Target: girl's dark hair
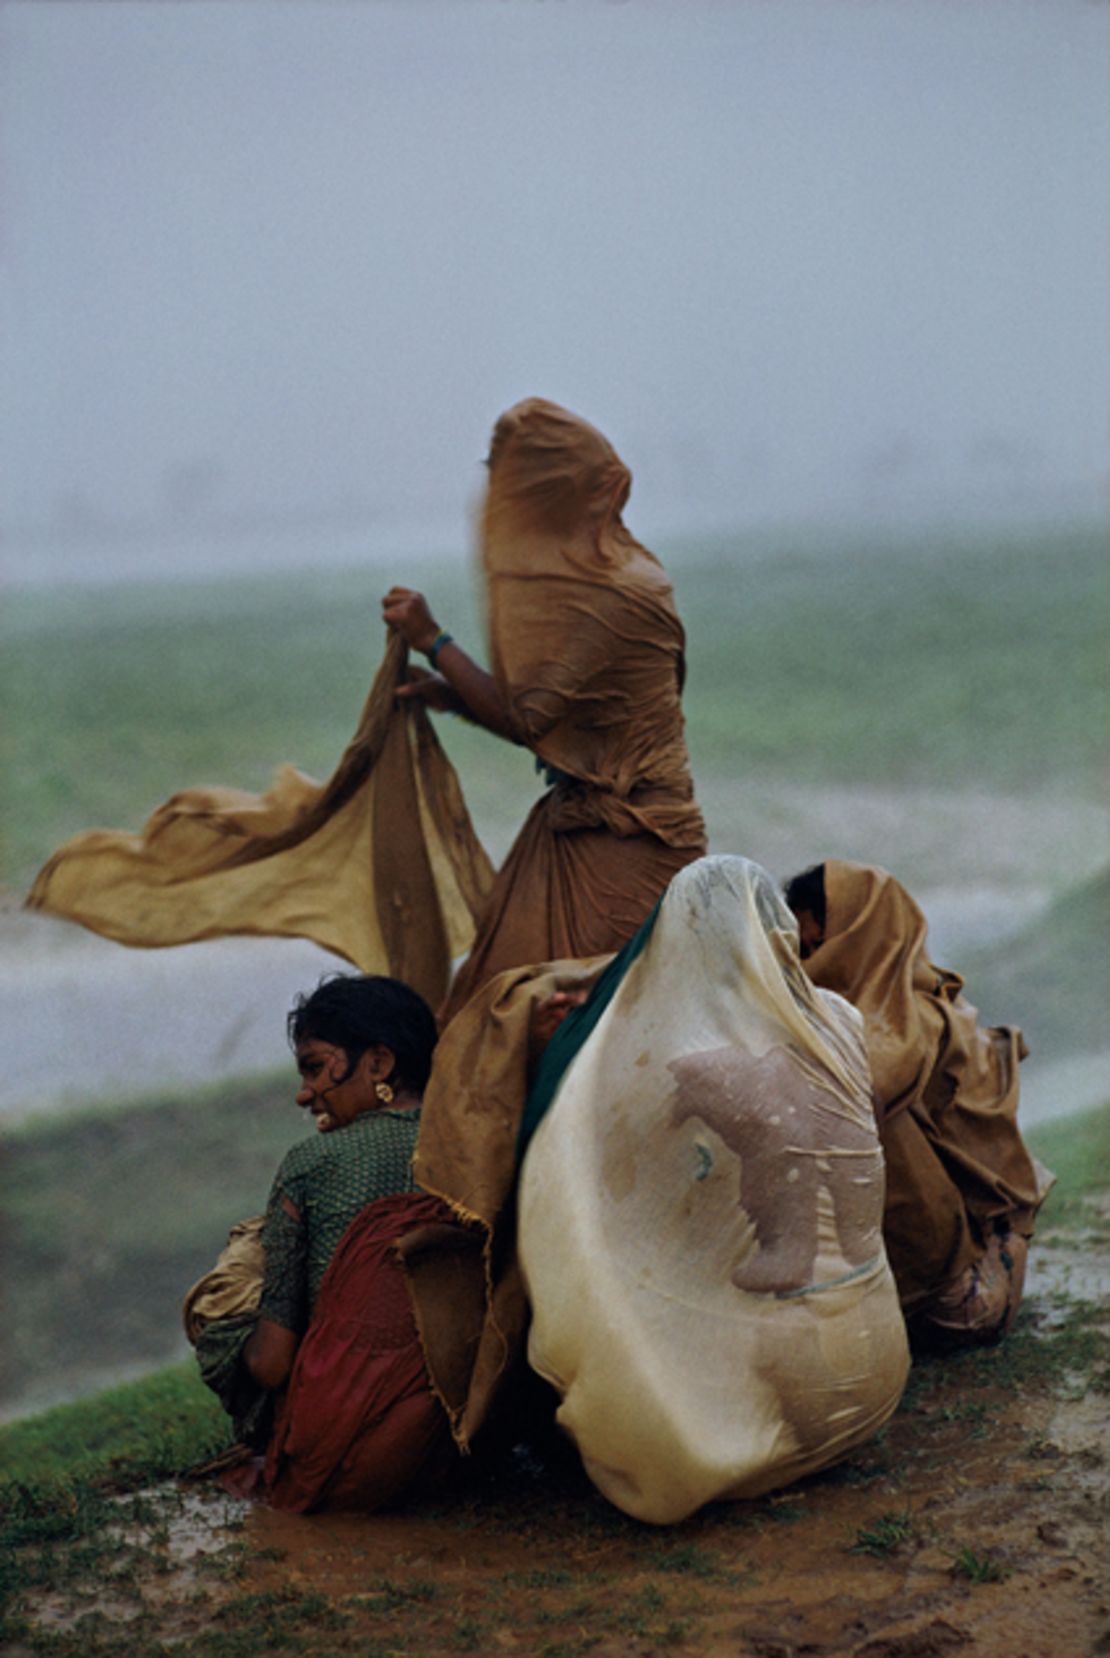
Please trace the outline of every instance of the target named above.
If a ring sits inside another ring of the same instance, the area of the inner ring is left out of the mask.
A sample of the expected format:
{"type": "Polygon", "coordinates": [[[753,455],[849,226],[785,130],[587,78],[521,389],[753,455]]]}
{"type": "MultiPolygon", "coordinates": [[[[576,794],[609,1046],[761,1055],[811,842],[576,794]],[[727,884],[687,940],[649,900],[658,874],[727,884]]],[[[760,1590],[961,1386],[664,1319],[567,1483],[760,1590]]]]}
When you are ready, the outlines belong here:
{"type": "Polygon", "coordinates": [[[787,904],[793,912],[808,911],[823,930],[826,923],[826,903],[824,881],[825,866],[822,862],[789,879],[784,888],[787,904]]]}
{"type": "Polygon", "coordinates": [[[430,1072],[432,1056],[438,1033],[432,1010],[420,995],[403,982],[389,977],[334,974],[322,979],[313,993],[299,996],[287,1017],[287,1035],[291,1047],[311,1038],[331,1043],[345,1051],[349,1067],[341,1081],[347,1080],[368,1048],[380,1045],[389,1048],[395,1056],[395,1068],[389,1080],[394,1084],[422,1094],[430,1072]]]}

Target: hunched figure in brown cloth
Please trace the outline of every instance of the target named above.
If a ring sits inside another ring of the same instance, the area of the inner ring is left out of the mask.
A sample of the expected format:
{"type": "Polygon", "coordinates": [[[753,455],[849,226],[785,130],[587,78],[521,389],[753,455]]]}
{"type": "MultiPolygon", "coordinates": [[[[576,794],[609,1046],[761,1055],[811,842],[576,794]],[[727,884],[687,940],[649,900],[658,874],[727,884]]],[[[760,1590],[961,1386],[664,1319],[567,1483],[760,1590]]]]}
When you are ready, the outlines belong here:
{"type": "Polygon", "coordinates": [[[1013,1027],[981,1027],[974,1007],[963,999],[961,975],[933,965],[926,952],[926,922],[921,910],[897,880],[883,869],[830,859],[786,883],[786,899],[798,919],[804,966],[814,983],[843,995],[863,1014],[879,1132],[886,1165],[884,1239],[910,1329],[923,1342],[974,1343],[995,1339],[1010,1328],[1021,1298],[1027,1249],[1036,1214],[1052,1179],[1025,1148],[1017,1123],[1018,1065],[1027,1051],[1021,1032],[1013,1027]]]}
{"type": "Polygon", "coordinates": [[[533,397],[511,408],[495,425],[488,462],[490,477],[481,526],[481,551],[487,590],[492,672],[486,672],[439,626],[421,593],[395,586],[382,601],[385,621],[431,661],[433,673],[419,670],[399,694],[461,714],[534,752],[551,786],[530,813],[497,878],[478,924],[478,935],[440,1013],[443,1023],[497,973],[520,965],[613,952],[632,935],[676,872],[706,851],[704,824],[694,800],[683,728],[684,636],[669,580],[659,563],[626,529],[621,518],[632,476],[606,439],[587,422],[552,403],[533,397]]]}

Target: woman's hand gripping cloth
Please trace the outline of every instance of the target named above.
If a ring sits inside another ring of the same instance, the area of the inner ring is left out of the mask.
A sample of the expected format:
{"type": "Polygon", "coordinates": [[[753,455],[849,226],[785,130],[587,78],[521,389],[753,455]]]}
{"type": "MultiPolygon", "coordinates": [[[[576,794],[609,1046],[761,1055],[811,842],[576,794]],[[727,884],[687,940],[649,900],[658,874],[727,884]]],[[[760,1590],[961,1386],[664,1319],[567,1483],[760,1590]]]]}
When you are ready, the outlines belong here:
{"type": "Polygon", "coordinates": [[[695,862],[672,880],[648,938],[561,1081],[526,1154],[520,1179],[518,1248],[533,1315],[528,1362],[563,1395],[557,1419],[576,1442],[590,1478],[614,1504],[644,1521],[675,1523],[712,1500],[754,1496],[830,1464],[873,1435],[896,1407],[908,1370],[907,1339],[882,1241],[883,1171],[859,1016],[838,997],[814,989],[800,968],[793,920],[764,871],[743,859],[719,856],[695,862]]]}
{"type": "Polygon", "coordinates": [[[407,663],[403,640],[392,634],[355,733],[330,781],[322,786],[291,767],[280,768],[269,791],[260,797],[229,788],[194,788],[175,795],[151,816],[140,835],[97,829],[75,836],[53,855],[35,880],[26,904],[76,922],[124,944],[147,947],[173,945],[230,934],[304,936],[368,972],[386,973],[406,981],[435,1005],[446,991],[451,959],[467,950],[492,881],[492,869],[471,825],[458,783],[422,707],[396,704],[395,691],[407,663]]]}
{"type": "Polygon", "coordinates": [[[1032,1236],[1035,1214],[1054,1178],[1027,1152],[1018,1127],[1019,1063],[1027,1051],[1021,1032],[1013,1027],[981,1028],[976,1009],[962,997],[963,978],[932,963],[927,955],[926,918],[897,880],[883,869],[830,859],[824,865],[826,911],[825,938],[804,964],[812,981],[848,999],[863,1016],[887,1180],[885,1238],[905,1311],[916,1312],[939,1289],[984,1255],[994,1223],[1005,1221],[1024,1237],[1032,1236]]]}
{"type": "Polygon", "coordinates": [[[534,806],[498,876],[472,952],[452,988],[448,1017],[496,973],[521,965],[611,952],[632,935],[677,870],[705,852],[705,827],[693,795],[683,724],[684,636],[669,580],[660,564],[626,529],[620,515],[631,488],[631,474],[602,434],[574,414],[542,399],[528,399],[507,412],[495,426],[480,544],[487,594],[491,668],[510,714],[513,734],[547,769],[553,788],[534,806]]]}

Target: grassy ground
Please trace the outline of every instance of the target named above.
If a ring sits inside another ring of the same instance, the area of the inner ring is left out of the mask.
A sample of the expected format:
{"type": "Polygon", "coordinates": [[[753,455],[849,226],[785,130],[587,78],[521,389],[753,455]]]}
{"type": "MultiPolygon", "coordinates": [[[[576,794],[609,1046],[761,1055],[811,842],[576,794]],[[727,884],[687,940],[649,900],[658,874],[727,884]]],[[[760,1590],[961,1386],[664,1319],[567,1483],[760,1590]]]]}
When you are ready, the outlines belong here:
{"type": "Polygon", "coordinates": [[[973,1645],[975,1652],[1066,1658],[1095,1650],[1107,1585],[1098,1563],[1099,1492],[1106,1470],[1085,1425],[1104,1416],[1110,1369],[1107,1305],[1089,1298],[1088,1273],[1110,1256],[1110,1111],[1054,1125],[1030,1137],[1061,1178],[1041,1223],[1040,1255],[1053,1268],[1003,1347],[916,1367],[899,1414],[874,1443],[835,1471],[758,1502],[726,1505],[662,1532],[623,1519],[573,1474],[542,1477],[516,1466],[400,1516],[309,1520],[244,1511],[175,1483],[146,1489],[210,1453],[223,1437],[219,1417],[188,1367],[176,1367],[99,1398],[0,1430],[0,1505],[6,1546],[7,1652],[65,1658],[153,1658],[171,1649],[183,1658],[257,1658],[280,1652],[372,1658],[496,1650],[553,1657],[643,1658],[670,1650],[761,1658],[806,1651],[909,1658],[973,1645]]]}
{"type": "MultiPolygon", "coordinates": [[[[1100,669],[1107,597],[1100,536],[1089,531],[999,541],[988,538],[844,548],[781,538],[676,548],[669,559],[689,640],[688,724],[698,779],[789,780],[804,787],[867,783],[948,790],[961,783],[1010,791],[1093,793],[1105,701],[1100,669]]],[[[4,754],[8,815],[0,875],[18,886],[67,835],[95,824],[137,828],[158,802],[187,783],[224,782],[259,789],[281,760],[326,777],[349,734],[380,650],[377,598],[386,576],[326,573],[204,585],[18,592],[5,596],[3,693],[9,718],[4,754]]],[[[515,826],[535,789],[529,758],[455,722],[439,722],[462,772],[473,813],[485,831],[515,826]]],[[[469,568],[420,567],[418,578],[456,634],[482,652],[469,568]]]]}

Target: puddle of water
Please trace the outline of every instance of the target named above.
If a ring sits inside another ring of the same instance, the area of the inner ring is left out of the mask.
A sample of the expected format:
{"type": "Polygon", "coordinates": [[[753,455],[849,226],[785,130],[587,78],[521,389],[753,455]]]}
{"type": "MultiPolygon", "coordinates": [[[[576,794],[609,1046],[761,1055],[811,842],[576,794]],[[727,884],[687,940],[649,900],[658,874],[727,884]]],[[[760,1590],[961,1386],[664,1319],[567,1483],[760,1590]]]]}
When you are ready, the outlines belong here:
{"type": "Polygon", "coordinates": [[[156,1539],[168,1566],[175,1568],[187,1566],[223,1547],[231,1532],[241,1530],[250,1505],[229,1496],[216,1485],[197,1487],[168,1483],[131,1496],[115,1498],[125,1518],[106,1527],[106,1534],[125,1544],[144,1546],[156,1539]],[[137,1504],[144,1517],[152,1507],[157,1512],[141,1519],[130,1517],[127,1512],[137,1504]]]}
{"type": "Polygon", "coordinates": [[[204,1577],[205,1562],[220,1563],[228,1547],[242,1531],[247,1505],[229,1497],[217,1487],[187,1487],[171,1483],[112,1499],[120,1519],[109,1521],[99,1533],[72,1547],[71,1554],[79,1555],[89,1549],[104,1549],[104,1558],[69,1584],[35,1593],[34,1618],[36,1626],[58,1633],[72,1632],[92,1613],[99,1624],[128,1625],[146,1613],[208,1597],[212,1586],[204,1577]]]}
{"type": "Polygon", "coordinates": [[[522,1540],[510,1532],[483,1530],[468,1506],[461,1502],[456,1512],[437,1513],[434,1519],[417,1511],[373,1515],[339,1514],[297,1515],[276,1511],[260,1504],[254,1506],[246,1519],[246,1536],[253,1549],[280,1552],[285,1559],[281,1570],[306,1580],[325,1593],[350,1593],[353,1584],[369,1585],[374,1578],[403,1570],[414,1575],[476,1570],[503,1572],[521,1567],[522,1540]]]}
{"type": "Polygon", "coordinates": [[[1054,1243],[1054,1229],[1049,1225],[1042,1227],[1030,1250],[1026,1280],[1026,1295],[1037,1298],[1043,1323],[1050,1328],[1060,1323],[1067,1312],[1065,1298],[1086,1301],[1097,1306],[1110,1307],[1110,1258],[1105,1241],[1105,1228],[1110,1219],[1110,1193],[1102,1193],[1087,1202],[1101,1229],[1100,1237],[1088,1229],[1069,1228],[1061,1235],[1061,1244],[1054,1243]]]}

